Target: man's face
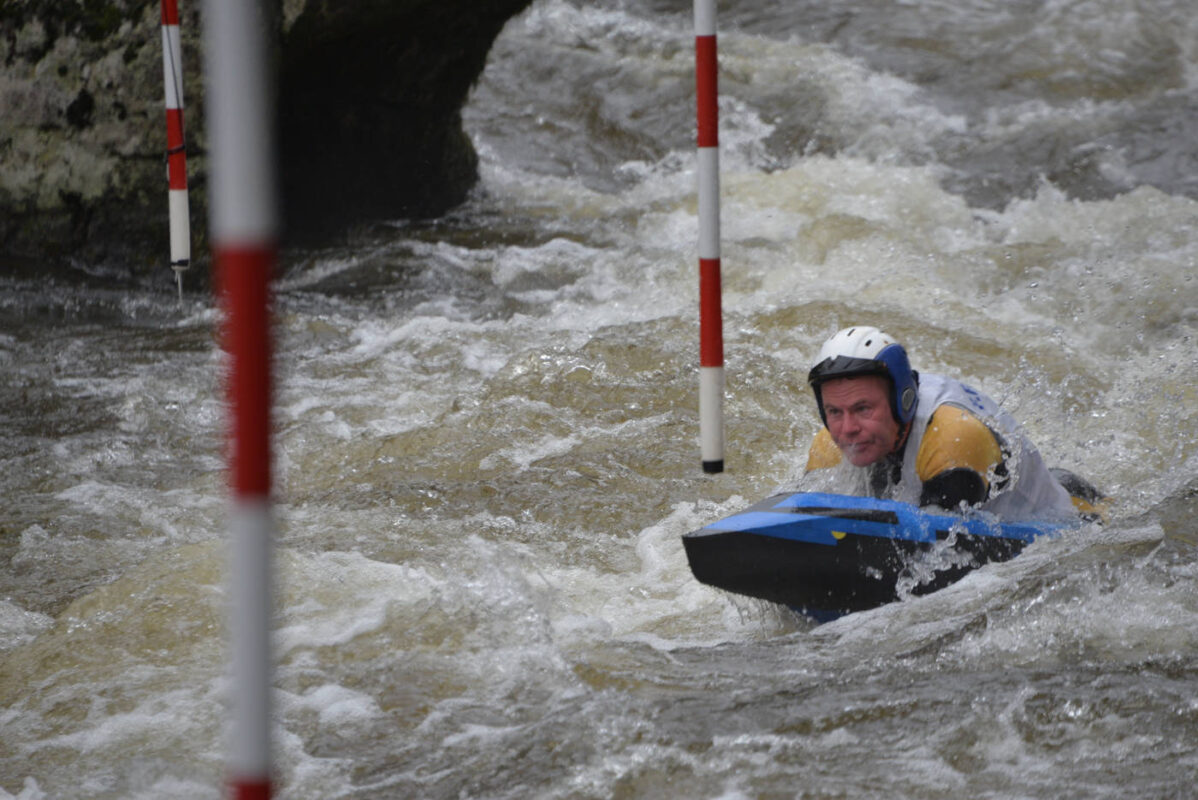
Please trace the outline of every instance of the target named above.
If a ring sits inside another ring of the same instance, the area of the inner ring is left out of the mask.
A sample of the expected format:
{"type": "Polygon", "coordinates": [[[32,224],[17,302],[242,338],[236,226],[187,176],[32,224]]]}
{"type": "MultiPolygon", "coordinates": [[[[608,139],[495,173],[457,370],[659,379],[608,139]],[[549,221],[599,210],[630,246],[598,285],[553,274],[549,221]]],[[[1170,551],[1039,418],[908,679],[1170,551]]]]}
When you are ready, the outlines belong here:
{"type": "Polygon", "coordinates": [[[855,466],[861,467],[875,463],[893,451],[897,443],[899,427],[889,408],[889,382],[881,376],[861,376],[857,377],[833,379],[821,385],[821,391],[827,426],[830,434],[846,459],[855,466]]]}

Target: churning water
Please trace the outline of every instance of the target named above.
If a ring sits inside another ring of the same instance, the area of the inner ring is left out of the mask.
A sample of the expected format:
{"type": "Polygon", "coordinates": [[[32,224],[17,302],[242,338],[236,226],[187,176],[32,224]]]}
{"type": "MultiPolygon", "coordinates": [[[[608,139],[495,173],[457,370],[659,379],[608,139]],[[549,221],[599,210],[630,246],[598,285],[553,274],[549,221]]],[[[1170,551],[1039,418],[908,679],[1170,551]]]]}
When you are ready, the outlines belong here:
{"type": "MultiPolygon", "coordinates": [[[[960,0],[722,3],[720,29],[728,472],[701,474],[697,434],[697,274],[691,5],[679,0],[540,0],[506,29],[464,115],[482,159],[482,185],[468,205],[440,221],[363,228],[345,246],[286,255],[277,282],[277,793],[292,798],[1016,798],[1190,798],[1198,781],[1198,346],[1198,21],[1188,0],[960,0]],[[873,322],[906,341],[917,369],[959,375],[1000,399],[1027,425],[1050,462],[1082,473],[1119,499],[1111,523],[1033,545],[1016,560],[978,570],[951,588],[816,627],[782,610],[700,586],[689,574],[679,537],[793,479],[817,424],[803,375],[820,342],[842,324],[873,322]]],[[[179,310],[168,270],[155,285],[123,285],[82,265],[48,279],[10,273],[0,295],[0,798],[218,798],[224,761],[226,511],[218,311],[197,286],[179,310]]]]}

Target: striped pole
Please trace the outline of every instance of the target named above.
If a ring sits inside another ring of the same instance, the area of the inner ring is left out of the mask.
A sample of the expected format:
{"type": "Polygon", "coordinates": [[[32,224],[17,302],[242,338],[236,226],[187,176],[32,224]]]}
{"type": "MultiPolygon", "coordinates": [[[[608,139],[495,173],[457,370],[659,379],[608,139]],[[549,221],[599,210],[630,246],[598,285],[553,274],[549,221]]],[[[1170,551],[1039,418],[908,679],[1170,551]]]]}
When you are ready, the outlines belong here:
{"type": "Polygon", "coordinates": [[[188,268],[190,261],[190,228],[183,112],[184,108],[180,36],[178,20],[177,0],[161,0],[161,17],[166,118],[168,181],[169,188],[168,201],[170,233],[170,264],[176,275],[180,300],[182,300],[182,272],[188,268]]]}
{"type": "Polygon", "coordinates": [[[264,800],[271,795],[271,672],[270,625],[272,601],[270,561],[273,526],[271,507],[271,356],[269,280],[277,257],[273,138],[265,34],[267,28],[258,2],[247,0],[206,0],[204,18],[207,87],[210,188],[210,224],[213,264],[226,315],[225,344],[229,357],[231,516],[230,622],[231,648],[231,734],[227,765],[231,795],[238,800],[264,800]]]}
{"type": "Polygon", "coordinates": [[[702,467],[706,473],[722,473],[724,464],[723,399],[724,375],[721,298],[719,185],[716,17],[715,0],[694,0],[696,73],[699,235],[700,346],[700,432],[702,467]]]}

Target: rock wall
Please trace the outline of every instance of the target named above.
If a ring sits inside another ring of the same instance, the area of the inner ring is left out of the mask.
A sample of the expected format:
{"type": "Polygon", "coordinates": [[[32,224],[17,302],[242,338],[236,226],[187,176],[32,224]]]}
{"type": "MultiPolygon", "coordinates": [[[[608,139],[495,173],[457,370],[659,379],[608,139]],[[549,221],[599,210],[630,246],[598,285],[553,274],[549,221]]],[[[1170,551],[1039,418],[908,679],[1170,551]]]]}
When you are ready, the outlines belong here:
{"type": "MultiPolygon", "coordinates": [[[[502,25],[532,0],[267,0],[269,23],[276,43],[280,185],[286,237],[314,243],[370,219],[436,216],[462,201],[477,177],[475,152],[461,128],[460,110],[502,25]]],[[[0,5],[0,272],[17,260],[119,265],[132,272],[161,267],[169,259],[160,4],[143,0],[5,0],[0,5]]],[[[206,218],[203,59],[199,0],[179,0],[194,260],[204,259],[206,218]]]]}

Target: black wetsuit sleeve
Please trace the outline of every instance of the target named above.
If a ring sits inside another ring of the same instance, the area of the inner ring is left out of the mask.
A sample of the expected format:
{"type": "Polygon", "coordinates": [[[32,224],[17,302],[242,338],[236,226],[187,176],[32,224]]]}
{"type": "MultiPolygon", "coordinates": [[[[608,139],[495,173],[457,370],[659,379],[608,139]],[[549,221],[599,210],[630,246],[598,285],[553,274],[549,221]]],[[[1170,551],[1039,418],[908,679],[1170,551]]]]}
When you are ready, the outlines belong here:
{"type": "Polygon", "coordinates": [[[981,475],[972,469],[960,467],[944,471],[923,482],[919,506],[934,505],[947,509],[956,509],[962,501],[971,506],[979,504],[985,500],[987,495],[987,486],[981,475]]]}

